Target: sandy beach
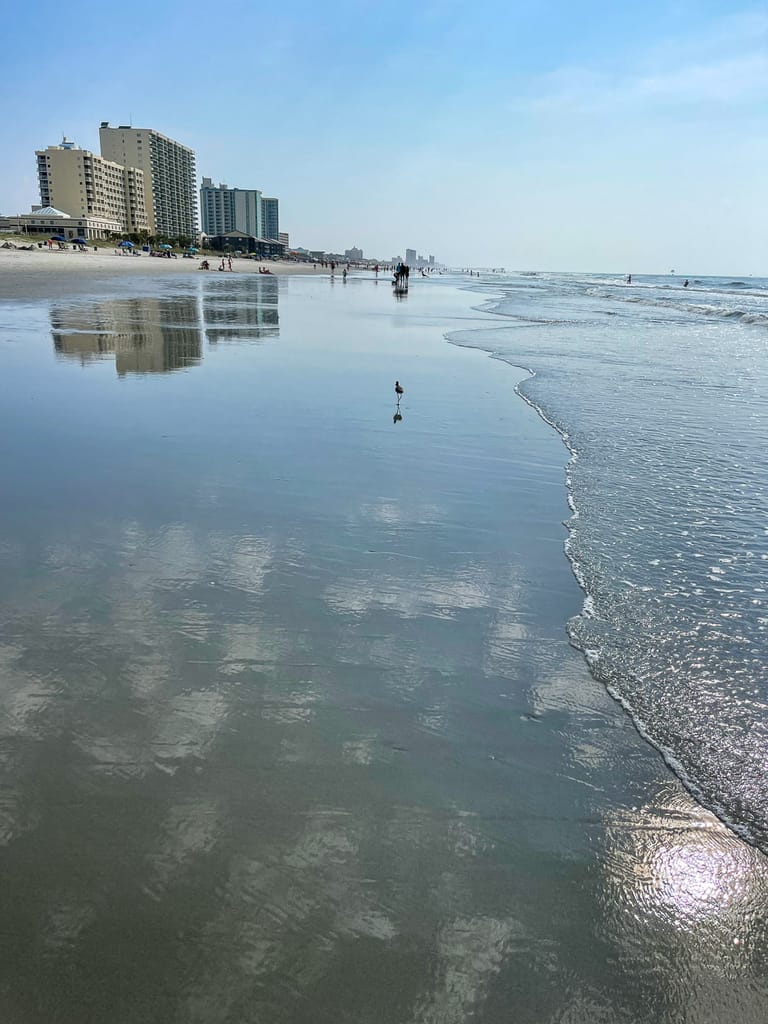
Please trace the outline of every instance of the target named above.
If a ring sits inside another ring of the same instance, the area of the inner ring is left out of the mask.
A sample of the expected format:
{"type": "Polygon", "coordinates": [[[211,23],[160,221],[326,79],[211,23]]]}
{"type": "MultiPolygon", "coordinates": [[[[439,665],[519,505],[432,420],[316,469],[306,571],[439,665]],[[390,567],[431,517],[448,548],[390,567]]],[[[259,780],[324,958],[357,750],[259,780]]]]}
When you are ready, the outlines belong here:
{"type": "MultiPolygon", "coordinates": [[[[147,254],[129,255],[118,254],[113,250],[100,248],[96,252],[92,247],[81,253],[70,248],[63,250],[36,249],[30,250],[0,249],[0,278],[21,274],[28,278],[32,275],[79,274],[98,276],[136,274],[186,274],[198,269],[202,258],[207,258],[212,269],[207,273],[216,273],[221,257],[216,255],[191,259],[184,258],[180,255],[176,258],[151,257],[147,254]]],[[[315,265],[286,261],[261,261],[232,257],[233,273],[244,274],[258,274],[260,267],[266,267],[276,276],[290,274],[328,275],[330,271],[315,265]]]]}
{"type": "MultiPolygon", "coordinates": [[[[6,494],[0,553],[0,747],[4,784],[0,832],[0,912],[8,936],[0,1008],[10,1021],[79,1020],[200,1024],[380,1022],[386,1024],[676,1023],[727,1020],[763,1024],[764,913],[768,876],[763,859],[690,798],[570,645],[564,626],[584,600],[565,556],[565,449],[559,437],[514,392],[525,371],[444,341],[445,332],[492,324],[471,295],[447,281],[415,282],[406,301],[396,301],[386,280],[150,274],[158,260],[133,260],[146,274],[118,277],[125,258],[107,256],[105,276],[47,274],[0,274],[16,284],[0,330],[0,432],[14,440],[0,455],[6,494]]],[[[31,268],[57,260],[26,254],[31,268]]]]}

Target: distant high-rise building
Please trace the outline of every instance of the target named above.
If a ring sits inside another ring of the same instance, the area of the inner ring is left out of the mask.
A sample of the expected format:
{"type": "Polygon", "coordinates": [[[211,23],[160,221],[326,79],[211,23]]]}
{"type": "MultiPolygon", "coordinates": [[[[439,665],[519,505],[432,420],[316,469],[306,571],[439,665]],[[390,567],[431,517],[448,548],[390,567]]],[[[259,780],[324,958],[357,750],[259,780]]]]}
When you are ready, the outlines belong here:
{"type": "Polygon", "coordinates": [[[264,239],[272,239],[277,240],[279,233],[279,206],[277,198],[271,198],[263,197],[262,202],[263,234],[264,239]]]}
{"type": "Polygon", "coordinates": [[[128,233],[144,231],[148,228],[144,173],[139,169],[109,160],[78,147],[64,137],[61,144],[36,151],[37,166],[41,205],[46,208],[53,207],[68,214],[72,218],[95,218],[115,225],[111,230],[128,233]]]}
{"type": "Polygon", "coordinates": [[[412,249],[406,249],[405,263],[410,266],[416,266],[417,256],[416,250],[412,249]]]}
{"type": "Polygon", "coordinates": [[[290,246],[289,233],[280,231],[278,235],[278,240],[284,248],[285,252],[289,252],[290,246]]]}
{"type": "Polygon", "coordinates": [[[108,122],[102,122],[100,128],[100,144],[102,157],[129,167],[140,168],[144,173],[149,229],[152,234],[170,237],[195,237],[198,227],[198,204],[196,184],[195,155],[192,150],[152,129],[140,129],[129,126],[110,127],[108,122]]]}
{"type": "Polygon", "coordinates": [[[223,235],[231,231],[237,231],[256,238],[264,237],[262,202],[261,190],[232,188],[225,184],[214,186],[212,179],[203,177],[200,192],[200,197],[202,220],[202,231],[209,236],[223,235]]]}
{"type": "Polygon", "coordinates": [[[345,251],[345,255],[346,259],[355,261],[359,261],[363,259],[363,253],[362,249],[353,246],[353,247],[345,251]]]}
{"type": "Polygon", "coordinates": [[[428,261],[430,266],[434,266],[435,262],[435,258],[434,255],[430,254],[428,258],[428,261]]]}

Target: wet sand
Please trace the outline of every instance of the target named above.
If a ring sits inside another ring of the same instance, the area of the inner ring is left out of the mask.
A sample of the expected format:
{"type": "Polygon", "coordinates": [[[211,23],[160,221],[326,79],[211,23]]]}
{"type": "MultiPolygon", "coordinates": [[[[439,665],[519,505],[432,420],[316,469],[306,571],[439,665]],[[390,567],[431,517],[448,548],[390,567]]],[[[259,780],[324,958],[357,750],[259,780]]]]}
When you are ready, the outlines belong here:
{"type": "Polygon", "coordinates": [[[396,302],[387,283],[209,275],[81,285],[81,291],[37,300],[37,281],[19,287],[0,332],[0,430],[14,441],[0,455],[6,493],[0,549],[0,764],[0,911],[4,925],[0,1010],[14,1022],[435,1022],[701,1022],[766,1019],[766,861],[693,803],[590,674],[564,634],[582,599],[563,552],[565,448],[513,389],[522,372],[443,340],[444,332],[483,326],[472,296],[441,281],[413,282],[407,302],[396,302]],[[396,377],[406,386],[399,413],[392,388],[396,377]]]}

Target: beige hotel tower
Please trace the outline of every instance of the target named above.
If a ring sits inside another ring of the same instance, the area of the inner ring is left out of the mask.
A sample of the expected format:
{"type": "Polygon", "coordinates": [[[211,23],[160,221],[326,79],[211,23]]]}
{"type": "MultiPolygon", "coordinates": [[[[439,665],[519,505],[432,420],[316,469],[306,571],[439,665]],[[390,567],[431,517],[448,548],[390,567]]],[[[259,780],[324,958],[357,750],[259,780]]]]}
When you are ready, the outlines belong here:
{"type": "Polygon", "coordinates": [[[121,232],[140,232],[148,228],[145,197],[145,180],[141,170],[112,161],[78,147],[65,137],[59,145],[36,151],[37,166],[41,203],[44,208],[54,208],[65,211],[70,218],[88,221],[98,229],[89,233],[98,236],[106,231],[121,232]]]}
{"type": "Polygon", "coordinates": [[[109,122],[102,122],[100,128],[100,146],[102,157],[127,167],[137,168],[143,171],[147,213],[150,234],[171,237],[184,236],[194,239],[198,230],[198,203],[196,181],[195,154],[191,149],[151,129],[134,128],[129,126],[110,127],[109,122]]]}

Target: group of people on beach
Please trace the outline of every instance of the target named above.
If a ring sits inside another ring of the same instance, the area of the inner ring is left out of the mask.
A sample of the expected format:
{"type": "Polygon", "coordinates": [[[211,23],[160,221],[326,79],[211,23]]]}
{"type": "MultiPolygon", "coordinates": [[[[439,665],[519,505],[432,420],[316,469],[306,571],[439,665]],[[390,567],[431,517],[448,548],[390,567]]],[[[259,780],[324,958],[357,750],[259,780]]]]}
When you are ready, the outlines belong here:
{"type": "MultiPolygon", "coordinates": [[[[219,271],[231,271],[233,270],[231,257],[223,257],[222,255],[220,263],[217,269],[219,271]]],[[[209,260],[203,259],[199,265],[198,269],[207,271],[211,269],[209,260]]]]}
{"type": "Polygon", "coordinates": [[[398,263],[395,269],[392,283],[395,290],[405,291],[408,289],[410,270],[409,265],[404,263],[398,263]]]}
{"type": "MultiPolygon", "coordinates": [[[[232,260],[231,257],[222,257],[219,265],[217,268],[218,271],[224,271],[233,272],[232,260]]],[[[209,259],[203,259],[200,263],[198,269],[205,271],[211,270],[209,259]]],[[[264,275],[272,275],[272,271],[263,265],[258,268],[258,273],[264,275]]]]}

